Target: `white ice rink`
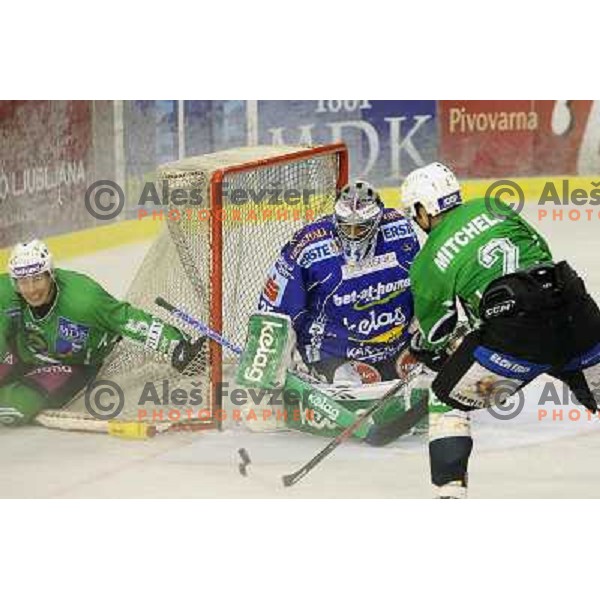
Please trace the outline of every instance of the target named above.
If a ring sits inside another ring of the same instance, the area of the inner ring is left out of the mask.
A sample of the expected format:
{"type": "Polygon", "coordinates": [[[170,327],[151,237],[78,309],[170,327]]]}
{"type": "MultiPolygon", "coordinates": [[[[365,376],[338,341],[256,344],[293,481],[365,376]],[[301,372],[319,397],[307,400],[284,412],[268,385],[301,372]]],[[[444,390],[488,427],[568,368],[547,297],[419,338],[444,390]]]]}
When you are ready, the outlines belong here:
{"type": "MultiPolygon", "coordinates": [[[[0,429],[0,497],[47,497],[51,498],[94,497],[108,498],[139,497],[293,498],[297,497],[342,498],[430,498],[426,438],[407,437],[386,448],[374,449],[351,442],[342,447],[295,487],[283,489],[280,476],[297,468],[326,443],[326,439],[288,432],[260,434],[238,429],[216,432],[166,434],[147,441],[128,441],[103,435],[60,432],[32,426],[20,429],[0,429]],[[236,449],[245,446],[254,460],[245,479],[238,474],[236,449]]],[[[562,410],[563,420],[538,419],[538,406],[530,400],[517,418],[503,423],[482,412],[474,416],[474,450],[470,465],[470,496],[474,498],[529,497],[600,497],[600,419],[570,421],[569,412],[575,406],[549,407],[562,410]]],[[[556,259],[568,258],[585,278],[591,293],[600,301],[600,222],[537,220],[534,206],[527,206],[525,214],[549,239],[556,259]]],[[[91,274],[115,295],[122,295],[149,244],[139,243],[73,260],[60,265],[91,274]]]]}

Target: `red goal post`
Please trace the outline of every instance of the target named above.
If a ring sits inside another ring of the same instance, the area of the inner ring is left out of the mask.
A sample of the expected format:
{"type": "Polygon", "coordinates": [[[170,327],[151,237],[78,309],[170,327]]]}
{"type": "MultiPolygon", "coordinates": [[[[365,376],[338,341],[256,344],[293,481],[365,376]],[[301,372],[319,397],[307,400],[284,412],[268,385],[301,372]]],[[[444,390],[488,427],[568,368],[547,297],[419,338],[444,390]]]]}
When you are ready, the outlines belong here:
{"type": "MultiPolygon", "coordinates": [[[[327,156],[335,157],[338,166],[335,181],[335,188],[337,192],[348,182],[349,172],[348,150],[344,143],[335,143],[300,150],[288,151],[279,155],[255,160],[236,165],[230,165],[217,170],[213,173],[210,183],[211,195],[211,210],[216,211],[222,210],[224,205],[222,192],[224,183],[228,176],[258,169],[271,168],[310,159],[327,156]]],[[[211,328],[219,333],[223,332],[223,279],[221,275],[223,271],[223,220],[213,219],[211,228],[214,244],[213,248],[211,277],[213,294],[210,324],[211,328]]],[[[211,342],[212,350],[211,361],[212,369],[211,380],[216,383],[223,380],[223,370],[222,349],[220,345],[215,342],[211,342]]],[[[215,408],[221,409],[220,396],[215,408]]]]}

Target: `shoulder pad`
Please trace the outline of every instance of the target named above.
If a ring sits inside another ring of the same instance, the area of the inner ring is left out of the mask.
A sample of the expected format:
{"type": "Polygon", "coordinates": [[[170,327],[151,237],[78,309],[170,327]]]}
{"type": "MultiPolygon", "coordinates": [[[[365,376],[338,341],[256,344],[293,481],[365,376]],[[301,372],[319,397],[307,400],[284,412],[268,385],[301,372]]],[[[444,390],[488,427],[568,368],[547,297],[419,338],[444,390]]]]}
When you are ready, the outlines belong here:
{"type": "Polygon", "coordinates": [[[384,241],[388,242],[402,240],[417,240],[416,235],[411,223],[406,217],[399,212],[393,209],[387,209],[383,216],[380,228],[384,241]]]}
{"type": "Polygon", "coordinates": [[[301,255],[306,249],[315,244],[334,240],[334,228],[330,218],[323,218],[307,225],[295,233],[292,239],[287,246],[287,255],[291,261],[296,262],[301,255]]]}

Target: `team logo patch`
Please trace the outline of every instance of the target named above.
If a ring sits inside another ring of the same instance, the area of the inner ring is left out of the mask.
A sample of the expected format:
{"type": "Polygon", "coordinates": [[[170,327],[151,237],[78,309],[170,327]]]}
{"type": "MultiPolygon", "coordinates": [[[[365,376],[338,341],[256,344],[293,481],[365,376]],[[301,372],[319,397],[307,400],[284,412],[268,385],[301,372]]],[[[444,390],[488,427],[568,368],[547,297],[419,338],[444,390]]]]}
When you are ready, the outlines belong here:
{"type": "Polygon", "coordinates": [[[474,350],[474,356],[478,363],[493,373],[511,379],[517,379],[525,381],[529,381],[540,375],[549,369],[551,365],[543,365],[537,364],[505,354],[504,354],[479,346],[474,350]]]}
{"type": "Polygon", "coordinates": [[[318,228],[313,230],[297,232],[292,241],[292,249],[290,255],[291,260],[296,260],[305,248],[315,241],[323,239],[329,235],[327,229],[323,227],[318,228]]]}
{"type": "Polygon", "coordinates": [[[277,269],[272,269],[264,288],[263,293],[272,306],[278,307],[280,306],[289,280],[280,274],[277,269]]]}
{"type": "Polygon", "coordinates": [[[444,197],[438,199],[438,208],[443,211],[448,209],[454,206],[461,204],[461,197],[459,191],[444,197]]]}
{"type": "Polygon", "coordinates": [[[268,300],[272,303],[274,303],[279,295],[279,290],[280,290],[279,286],[274,278],[270,277],[267,281],[265,286],[264,293],[268,300]]]}
{"type": "Polygon", "coordinates": [[[85,346],[89,335],[90,327],[85,325],[79,324],[71,321],[61,316],[58,322],[58,332],[56,344],[56,349],[57,353],[63,356],[69,356],[82,350],[85,346]]]}
{"type": "Polygon", "coordinates": [[[406,290],[410,287],[410,278],[405,278],[400,280],[386,283],[378,281],[376,285],[372,284],[360,290],[355,289],[348,293],[333,295],[333,303],[337,306],[343,306],[352,305],[353,309],[358,311],[367,310],[378,305],[384,305],[406,290]]]}
{"type": "Polygon", "coordinates": [[[367,274],[385,270],[391,268],[400,266],[397,259],[395,252],[389,252],[382,255],[372,257],[364,260],[356,264],[346,264],[342,266],[342,278],[345,280],[356,278],[367,274]]]}
{"type": "Polygon", "coordinates": [[[378,313],[374,310],[369,311],[368,315],[357,322],[351,322],[346,318],[344,318],[344,324],[347,328],[349,333],[349,339],[353,341],[362,341],[373,344],[382,343],[390,343],[401,338],[406,326],[407,320],[402,307],[398,307],[393,310],[378,313]],[[362,337],[356,338],[354,334],[358,334],[362,337]]]}
{"type": "Polygon", "coordinates": [[[384,240],[387,242],[414,237],[414,233],[409,223],[405,221],[399,221],[386,224],[380,227],[384,240]]]}
{"type": "Polygon", "coordinates": [[[314,264],[338,255],[342,253],[339,244],[334,240],[328,239],[312,244],[304,249],[300,254],[298,258],[298,264],[302,267],[306,268],[314,264]]]}
{"type": "Polygon", "coordinates": [[[38,274],[40,270],[45,265],[42,263],[34,263],[34,264],[13,268],[14,275],[18,278],[20,278],[38,274]]]}
{"type": "Polygon", "coordinates": [[[516,303],[514,299],[509,299],[492,306],[484,309],[484,317],[488,319],[500,316],[505,316],[513,313],[516,303]]]}
{"type": "Polygon", "coordinates": [[[396,371],[399,376],[403,378],[407,376],[416,366],[418,362],[412,355],[409,351],[402,351],[398,356],[396,360],[395,365],[396,371]]]}

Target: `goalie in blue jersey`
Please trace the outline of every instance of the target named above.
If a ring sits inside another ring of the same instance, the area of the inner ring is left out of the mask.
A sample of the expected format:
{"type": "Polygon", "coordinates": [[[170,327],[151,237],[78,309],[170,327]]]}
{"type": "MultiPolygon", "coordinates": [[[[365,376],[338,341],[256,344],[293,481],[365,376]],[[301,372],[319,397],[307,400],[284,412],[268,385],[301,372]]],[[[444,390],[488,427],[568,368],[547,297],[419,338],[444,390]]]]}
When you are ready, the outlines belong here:
{"type": "Polygon", "coordinates": [[[402,374],[403,360],[408,357],[409,328],[413,315],[413,302],[410,289],[409,269],[420,245],[409,221],[396,210],[385,208],[378,192],[365,181],[355,181],[338,192],[333,214],[323,217],[299,230],[283,248],[280,255],[271,269],[259,302],[259,310],[282,313],[290,317],[296,336],[298,349],[304,362],[314,374],[329,382],[370,383],[395,379],[402,374]]]}

